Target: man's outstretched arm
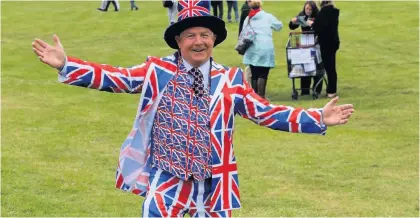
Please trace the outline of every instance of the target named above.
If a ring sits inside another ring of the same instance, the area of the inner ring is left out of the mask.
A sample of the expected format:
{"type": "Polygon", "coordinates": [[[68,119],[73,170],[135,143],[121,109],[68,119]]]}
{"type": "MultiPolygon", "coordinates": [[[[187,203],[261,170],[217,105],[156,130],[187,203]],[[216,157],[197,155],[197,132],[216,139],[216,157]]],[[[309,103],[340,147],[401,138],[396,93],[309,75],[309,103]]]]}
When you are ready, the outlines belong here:
{"type": "Polygon", "coordinates": [[[66,56],[64,49],[58,37],[54,34],[53,38],[54,44],[53,46],[39,39],[35,39],[32,45],[33,50],[40,60],[42,62],[50,66],[59,70],[59,81],[63,83],[111,92],[119,92],[136,93],[140,92],[146,73],[147,65],[143,64],[129,68],[114,67],[109,65],[93,63],[77,59],[77,58],[66,56]]]}
{"type": "Polygon", "coordinates": [[[309,109],[295,108],[288,106],[271,104],[266,100],[257,95],[245,80],[242,91],[241,89],[243,98],[239,105],[237,105],[237,112],[243,117],[249,119],[258,124],[273,129],[290,132],[314,133],[325,134],[327,126],[346,124],[354,111],[353,104],[336,105],[338,97],[334,98],[321,109],[309,109]]]}

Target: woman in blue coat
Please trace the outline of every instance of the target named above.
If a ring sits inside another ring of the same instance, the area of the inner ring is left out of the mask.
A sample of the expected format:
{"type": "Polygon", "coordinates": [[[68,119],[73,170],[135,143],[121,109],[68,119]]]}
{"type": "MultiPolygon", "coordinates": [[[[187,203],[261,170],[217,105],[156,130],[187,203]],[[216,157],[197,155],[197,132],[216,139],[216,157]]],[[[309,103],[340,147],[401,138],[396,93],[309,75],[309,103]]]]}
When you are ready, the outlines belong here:
{"type": "Polygon", "coordinates": [[[283,26],[282,22],[278,20],[273,15],[261,10],[261,0],[251,0],[250,4],[251,10],[243,25],[242,31],[255,31],[255,39],[250,47],[246,51],[243,58],[243,63],[250,66],[252,76],[251,85],[254,90],[262,97],[265,98],[265,93],[269,71],[269,70],[275,66],[275,55],[272,34],[272,30],[280,31],[283,26]]]}

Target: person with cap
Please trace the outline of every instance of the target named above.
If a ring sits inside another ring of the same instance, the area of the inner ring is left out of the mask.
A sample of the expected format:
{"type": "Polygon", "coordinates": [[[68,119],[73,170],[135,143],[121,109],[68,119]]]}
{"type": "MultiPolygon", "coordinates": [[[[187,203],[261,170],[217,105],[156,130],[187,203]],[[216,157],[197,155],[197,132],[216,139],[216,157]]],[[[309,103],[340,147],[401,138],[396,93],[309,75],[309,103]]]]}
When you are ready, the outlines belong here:
{"type": "Polygon", "coordinates": [[[227,67],[215,62],[212,56],[213,48],[223,42],[227,35],[224,21],[210,14],[210,1],[196,1],[180,0],[178,8],[178,21],[167,28],[163,37],[169,47],[178,50],[173,54],[163,58],[149,57],[144,63],[128,68],[116,67],[84,61],[66,54],[58,36],[53,36],[54,46],[36,38],[31,46],[40,61],[58,70],[59,81],[66,84],[117,93],[137,93],[141,96],[137,113],[132,129],[121,148],[116,177],[116,187],[145,197],[142,207],[142,217],[181,217],[188,213],[194,217],[231,216],[231,210],[241,208],[236,159],[233,149],[234,116],[237,114],[258,124],[272,129],[298,133],[325,134],[327,126],[339,125],[347,123],[354,110],[352,104],[336,105],[338,98],[334,98],[321,109],[297,109],[284,105],[277,106],[258,96],[244,79],[243,73],[240,69],[227,67]]]}

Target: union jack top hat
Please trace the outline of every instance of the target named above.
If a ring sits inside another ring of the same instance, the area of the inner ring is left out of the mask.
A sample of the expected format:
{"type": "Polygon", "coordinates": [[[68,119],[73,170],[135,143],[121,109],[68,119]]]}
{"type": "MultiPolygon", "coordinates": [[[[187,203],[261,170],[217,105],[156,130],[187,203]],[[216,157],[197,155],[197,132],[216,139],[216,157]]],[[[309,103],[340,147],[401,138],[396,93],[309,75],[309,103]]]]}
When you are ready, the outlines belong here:
{"type": "Polygon", "coordinates": [[[225,22],[221,19],[215,16],[210,15],[210,0],[178,0],[178,21],[167,28],[164,35],[164,39],[171,48],[175,49],[179,49],[176,41],[174,36],[178,36],[185,30],[192,27],[202,27],[209,28],[216,36],[214,47],[219,44],[225,40],[227,35],[227,31],[225,27],[225,22]]]}

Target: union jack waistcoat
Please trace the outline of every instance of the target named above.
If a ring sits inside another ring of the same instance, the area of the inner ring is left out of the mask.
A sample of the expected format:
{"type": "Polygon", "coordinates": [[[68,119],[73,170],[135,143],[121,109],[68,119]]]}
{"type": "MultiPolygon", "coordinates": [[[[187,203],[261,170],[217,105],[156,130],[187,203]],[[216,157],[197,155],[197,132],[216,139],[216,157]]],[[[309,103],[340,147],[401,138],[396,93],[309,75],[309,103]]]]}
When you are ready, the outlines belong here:
{"type": "MultiPolygon", "coordinates": [[[[210,115],[210,137],[212,148],[212,182],[211,211],[219,211],[240,208],[240,198],[236,159],[233,148],[234,116],[237,114],[252,121],[261,126],[265,126],[275,130],[297,133],[306,133],[325,134],[326,126],[322,124],[322,109],[310,109],[294,108],[282,105],[274,105],[257,95],[245,80],[244,75],[241,69],[223,66],[211,60],[210,115]]],[[[165,87],[177,71],[178,51],[172,55],[163,58],[149,57],[143,64],[125,68],[83,61],[73,57],[67,57],[66,66],[59,72],[58,79],[62,83],[110,92],[119,93],[137,93],[141,95],[136,117],[131,131],[121,147],[116,175],[116,187],[125,191],[131,192],[144,197],[148,189],[148,179],[151,168],[150,153],[150,136],[154,117],[156,113],[156,109],[165,87]]]]}

